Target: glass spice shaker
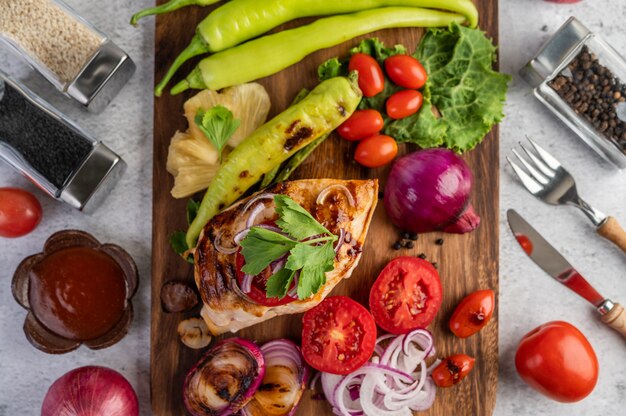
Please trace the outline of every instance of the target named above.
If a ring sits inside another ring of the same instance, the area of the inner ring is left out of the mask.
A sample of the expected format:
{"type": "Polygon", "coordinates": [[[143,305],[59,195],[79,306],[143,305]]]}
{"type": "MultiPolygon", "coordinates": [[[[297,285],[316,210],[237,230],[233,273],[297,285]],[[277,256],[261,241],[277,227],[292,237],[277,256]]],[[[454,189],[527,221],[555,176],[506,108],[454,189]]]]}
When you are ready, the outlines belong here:
{"type": "Polygon", "coordinates": [[[82,211],[92,212],[106,196],[122,174],[126,166],[122,159],[102,143],[93,139],[79,127],[19,83],[11,80],[0,70],[0,157],[55,199],[61,200],[82,211]]]}
{"type": "Polygon", "coordinates": [[[609,44],[596,34],[592,32],[572,16],[547,42],[533,59],[520,71],[520,75],[534,88],[534,95],[593,149],[605,159],[621,169],[626,168],[626,62],[609,44]]]}
{"type": "Polygon", "coordinates": [[[69,6],[58,0],[0,0],[0,40],[11,47],[38,71],[60,91],[94,112],[102,111],[127,82],[135,71],[135,65],[128,55],[98,30],[75,13],[69,6]]]}

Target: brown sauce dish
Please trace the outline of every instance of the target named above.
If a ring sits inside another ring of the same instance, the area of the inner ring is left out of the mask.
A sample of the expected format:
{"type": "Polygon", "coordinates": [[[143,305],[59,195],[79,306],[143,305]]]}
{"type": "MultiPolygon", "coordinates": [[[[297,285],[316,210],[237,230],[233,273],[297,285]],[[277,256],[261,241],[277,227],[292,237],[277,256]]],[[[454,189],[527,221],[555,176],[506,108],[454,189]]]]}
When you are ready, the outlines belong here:
{"type": "Polygon", "coordinates": [[[118,342],[126,335],[132,321],[133,311],[131,300],[137,289],[138,275],[136,264],[128,253],[119,246],[111,244],[102,244],[90,234],[77,230],[65,230],[54,234],[45,242],[43,252],[28,257],[20,263],[12,279],[12,293],[18,303],[29,311],[23,327],[27,338],[32,345],[46,353],[59,354],[71,351],[83,344],[92,349],[106,348],[118,342]]]}

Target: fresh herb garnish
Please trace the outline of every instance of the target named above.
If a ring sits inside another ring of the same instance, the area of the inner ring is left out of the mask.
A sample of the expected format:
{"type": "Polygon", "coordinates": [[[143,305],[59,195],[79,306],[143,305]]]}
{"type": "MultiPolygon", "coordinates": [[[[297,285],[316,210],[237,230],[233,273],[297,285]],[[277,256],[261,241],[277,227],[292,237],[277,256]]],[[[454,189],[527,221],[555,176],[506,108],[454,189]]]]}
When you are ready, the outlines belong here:
{"type": "Polygon", "coordinates": [[[312,217],[311,214],[286,195],[275,195],[274,200],[278,217],[276,223],[282,232],[280,233],[260,227],[252,227],[244,239],[240,243],[245,261],[242,272],[252,275],[257,275],[274,262],[286,256],[284,267],[272,275],[268,280],[266,286],[267,297],[282,298],[286,295],[297,271],[301,271],[297,289],[298,299],[305,299],[316,293],[326,281],[325,272],[333,270],[335,254],[333,244],[338,238],[312,217]]]}
{"type": "Polygon", "coordinates": [[[216,105],[207,111],[199,109],[195,118],[195,123],[202,132],[216,147],[221,160],[222,149],[238,128],[240,124],[240,119],[234,119],[232,112],[222,105],[216,105]]]}
{"type": "MultiPolygon", "coordinates": [[[[189,250],[186,240],[186,233],[182,231],[174,231],[169,237],[169,241],[170,245],[174,251],[178,254],[182,256],[189,250]]],[[[186,209],[187,223],[191,224],[196,216],[201,203],[193,199],[189,199],[186,209]]],[[[185,259],[187,262],[193,264],[194,262],[193,256],[189,255],[185,259]]]]}

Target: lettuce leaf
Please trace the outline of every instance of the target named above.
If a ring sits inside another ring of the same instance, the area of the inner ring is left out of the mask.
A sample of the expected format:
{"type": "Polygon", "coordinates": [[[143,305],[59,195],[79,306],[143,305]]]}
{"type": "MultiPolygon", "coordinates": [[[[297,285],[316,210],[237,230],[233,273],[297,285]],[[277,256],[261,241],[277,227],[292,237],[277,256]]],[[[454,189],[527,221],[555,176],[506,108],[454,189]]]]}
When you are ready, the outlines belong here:
{"type": "MultiPolygon", "coordinates": [[[[359,109],[372,108],[381,111],[385,120],[384,134],[392,136],[399,142],[413,143],[423,148],[444,146],[457,152],[464,152],[478,145],[494,125],[504,119],[503,106],[510,76],[493,71],[492,66],[496,58],[496,48],[483,32],[477,29],[472,29],[453,23],[449,29],[428,29],[413,55],[422,63],[429,75],[428,80],[422,91],[425,99],[421,109],[417,114],[398,120],[393,120],[384,115],[384,107],[387,97],[402,89],[387,78],[384,91],[373,97],[362,99],[359,109]]],[[[407,52],[401,44],[388,49],[377,38],[363,40],[351,53],[361,52],[371,54],[381,65],[388,56],[407,52]]],[[[322,64],[318,71],[321,78],[348,74],[348,58],[342,59],[334,58],[322,64]]]]}

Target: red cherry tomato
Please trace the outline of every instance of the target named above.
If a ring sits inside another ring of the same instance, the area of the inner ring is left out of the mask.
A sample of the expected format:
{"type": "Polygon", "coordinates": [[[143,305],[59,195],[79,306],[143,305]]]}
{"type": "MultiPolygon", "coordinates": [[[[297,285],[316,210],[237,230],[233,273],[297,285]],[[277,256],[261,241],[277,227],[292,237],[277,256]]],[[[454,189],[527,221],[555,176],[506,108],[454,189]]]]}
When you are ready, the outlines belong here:
{"type": "Polygon", "coordinates": [[[27,191],[19,188],[0,188],[0,237],[15,238],[25,235],[33,231],[40,222],[42,215],[42,208],[39,202],[34,195],[27,191]]]}
{"type": "Polygon", "coordinates": [[[382,166],[392,161],[395,157],[397,155],[398,149],[396,141],[392,137],[385,135],[376,135],[366,138],[359,142],[355,151],[354,159],[360,164],[367,167],[373,168],[382,166]]]}
{"type": "MultiPolygon", "coordinates": [[[[272,264],[259,274],[253,277],[250,292],[245,294],[253,301],[264,306],[277,306],[290,303],[297,299],[298,296],[294,297],[287,295],[281,299],[277,298],[268,298],[266,294],[266,287],[267,281],[271,275],[271,270],[272,264]]],[[[243,283],[245,275],[241,270],[245,263],[245,259],[240,250],[236,253],[236,267],[237,281],[240,287],[243,283]]],[[[290,289],[294,287],[292,282],[292,286],[290,289]]]]}
{"type": "Polygon", "coordinates": [[[383,127],[384,123],[383,116],[377,111],[372,109],[356,110],[348,119],[337,128],[338,134],[343,138],[350,141],[356,141],[378,134],[383,127]]]}
{"type": "Polygon", "coordinates": [[[423,101],[423,96],[419,91],[413,90],[401,90],[391,95],[386,102],[386,112],[389,117],[393,119],[401,119],[416,113],[421,108],[423,101]]]}
{"type": "Polygon", "coordinates": [[[318,370],[335,374],[347,374],[357,369],[367,362],[373,353],[376,339],[376,326],[371,314],[361,305],[355,301],[345,296],[336,296],[327,298],[318,305],[305,313],[303,317],[302,338],[302,352],[305,359],[312,367],[318,370]]]}
{"type": "Polygon", "coordinates": [[[433,370],[432,377],[436,385],[440,387],[450,387],[458,383],[467,376],[474,366],[475,362],[475,359],[463,354],[458,354],[446,358],[433,370]]]}
{"type": "Polygon", "coordinates": [[[598,376],[598,362],[595,352],[586,337],[575,327],[567,322],[559,321],[553,321],[537,327],[522,338],[515,355],[515,366],[522,379],[534,389],[554,400],[561,402],[574,402],[582,400],[592,392],[597,382],[598,376]]]}
{"type": "Polygon", "coordinates": [[[426,71],[420,62],[412,56],[404,55],[397,55],[387,58],[384,63],[385,70],[390,79],[396,84],[407,89],[418,89],[424,86],[427,80],[427,75],[426,71]]]}
{"type": "Polygon", "coordinates": [[[381,67],[375,59],[369,55],[362,53],[357,53],[351,56],[348,67],[349,71],[354,71],[355,69],[358,73],[358,85],[365,97],[372,97],[383,91],[384,87],[384,76],[381,67]]]}
{"type": "Polygon", "coordinates": [[[531,240],[526,236],[522,234],[516,234],[515,237],[522,248],[529,256],[532,255],[533,249],[533,245],[531,240]]]}
{"type": "Polygon", "coordinates": [[[405,256],[396,258],[389,262],[381,272],[371,288],[369,300],[370,308],[376,322],[383,329],[393,334],[403,334],[415,329],[427,327],[433,320],[442,303],[442,289],[439,276],[436,270],[429,261],[418,258],[405,256]]]}
{"type": "Polygon", "coordinates": [[[495,303],[495,295],[493,290],[479,290],[468,295],[459,303],[450,319],[449,326],[451,331],[459,338],[466,338],[476,333],[486,326],[493,314],[495,303]]]}

